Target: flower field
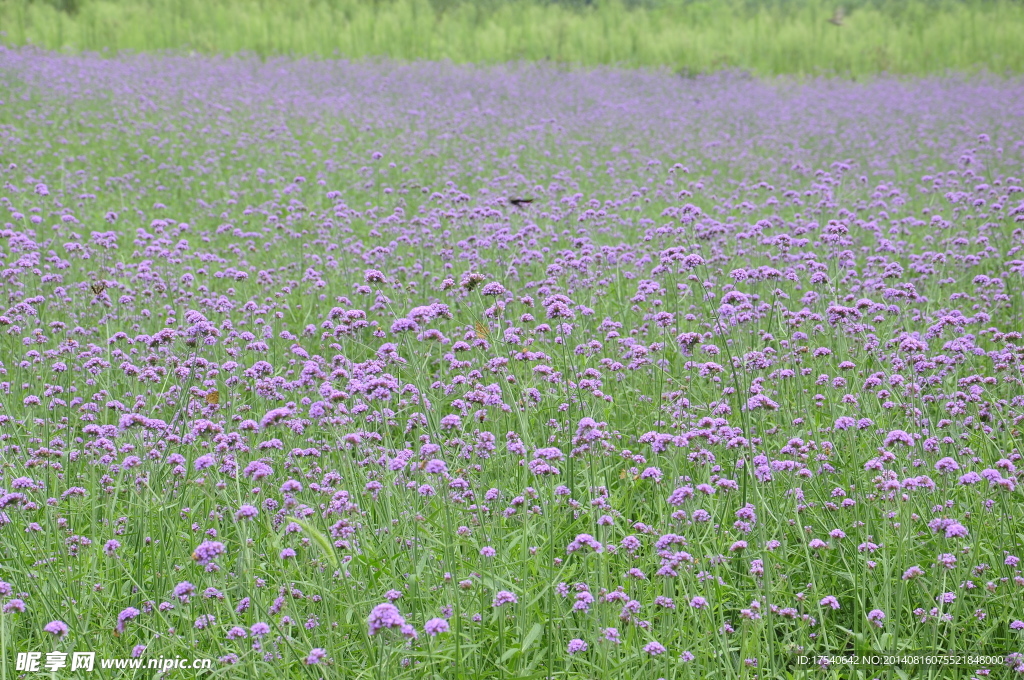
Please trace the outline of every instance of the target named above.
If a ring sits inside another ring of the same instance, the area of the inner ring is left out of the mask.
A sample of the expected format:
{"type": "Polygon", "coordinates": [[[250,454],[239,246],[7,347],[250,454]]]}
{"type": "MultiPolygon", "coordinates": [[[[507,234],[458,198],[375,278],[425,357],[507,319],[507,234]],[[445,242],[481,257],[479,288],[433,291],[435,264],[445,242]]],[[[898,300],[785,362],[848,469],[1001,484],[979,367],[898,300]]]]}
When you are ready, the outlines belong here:
{"type": "Polygon", "coordinates": [[[1008,677],[1024,675],[1024,505],[1021,451],[1024,410],[1024,82],[1019,78],[937,76],[863,81],[755,79],[731,72],[685,79],[667,71],[270,59],[137,55],[107,59],[3,48],[0,54],[0,624],[2,678],[35,677],[14,667],[16,652],[91,651],[106,657],[213,658],[211,670],[154,676],[230,678],[825,678],[1008,677]],[[965,656],[957,668],[803,663],[800,655],[945,653],[965,656]]]}

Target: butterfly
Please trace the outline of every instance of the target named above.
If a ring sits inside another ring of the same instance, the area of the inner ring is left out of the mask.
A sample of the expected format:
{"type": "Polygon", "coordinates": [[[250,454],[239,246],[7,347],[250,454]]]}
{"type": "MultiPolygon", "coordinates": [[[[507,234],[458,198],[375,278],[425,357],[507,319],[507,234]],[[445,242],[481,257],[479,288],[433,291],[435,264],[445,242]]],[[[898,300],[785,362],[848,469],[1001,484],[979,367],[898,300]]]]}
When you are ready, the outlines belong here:
{"type": "Polygon", "coordinates": [[[490,328],[485,324],[481,321],[477,321],[474,326],[476,338],[481,339],[485,339],[489,337],[490,333],[490,328]]]}
{"type": "Polygon", "coordinates": [[[832,17],[826,20],[836,26],[843,26],[844,12],[842,7],[837,7],[832,17]]]}
{"type": "Polygon", "coordinates": [[[219,391],[214,389],[207,392],[205,396],[206,403],[211,405],[215,405],[219,404],[220,399],[220,395],[219,391]]]}
{"type": "Polygon", "coordinates": [[[525,204],[531,204],[535,199],[512,198],[508,200],[512,205],[518,208],[525,204]]]}
{"type": "Polygon", "coordinates": [[[106,282],[101,280],[95,283],[92,283],[90,287],[93,293],[98,296],[105,290],[107,286],[106,282]]]}

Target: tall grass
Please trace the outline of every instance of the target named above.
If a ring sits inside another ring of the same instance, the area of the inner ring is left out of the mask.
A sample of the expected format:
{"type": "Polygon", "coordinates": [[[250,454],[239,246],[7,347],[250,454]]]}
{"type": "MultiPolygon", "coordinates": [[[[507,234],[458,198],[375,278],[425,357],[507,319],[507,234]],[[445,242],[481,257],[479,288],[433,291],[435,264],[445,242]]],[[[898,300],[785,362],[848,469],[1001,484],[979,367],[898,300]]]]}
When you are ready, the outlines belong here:
{"type": "Polygon", "coordinates": [[[839,3],[817,0],[777,3],[698,2],[641,3],[545,4],[532,0],[480,3],[441,3],[417,0],[370,3],[357,0],[82,0],[61,11],[57,5],[27,0],[0,0],[0,28],[6,45],[34,45],[50,49],[98,51],[145,50],[182,50],[209,53],[253,52],[265,56],[278,54],[352,58],[382,57],[492,63],[520,60],[540,60],[587,65],[666,66],[687,73],[739,67],[760,75],[830,73],[856,76],[882,72],[912,74],[984,68],[998,73],[1024,71],[1024,3],[1007,1],[935,3],[924,0],[859,6],[848,12],[839,26],[829,23],[839,3]]]}

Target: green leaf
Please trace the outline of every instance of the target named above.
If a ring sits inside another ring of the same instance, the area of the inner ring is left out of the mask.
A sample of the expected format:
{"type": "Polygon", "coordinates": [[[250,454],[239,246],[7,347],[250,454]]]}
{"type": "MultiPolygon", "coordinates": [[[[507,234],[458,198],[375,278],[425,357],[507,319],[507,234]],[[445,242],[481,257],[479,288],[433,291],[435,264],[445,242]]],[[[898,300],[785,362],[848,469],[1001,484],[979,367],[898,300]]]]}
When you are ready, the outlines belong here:
{"type": "Polygon", "coordinates": [[[335,569],[339,568],[339,562],[333,546],[324,534],[303,519],[292,517],[291,520],[297,524],[320,546],[328,560],[335,569]]]}
{"type": "Polygon", "coordinates": [[[543,624],[539,623],[535,623],[528,632],[522,642],[521,650],[524,654],[527,650],[543,632],[544,628],[543,624]]]}

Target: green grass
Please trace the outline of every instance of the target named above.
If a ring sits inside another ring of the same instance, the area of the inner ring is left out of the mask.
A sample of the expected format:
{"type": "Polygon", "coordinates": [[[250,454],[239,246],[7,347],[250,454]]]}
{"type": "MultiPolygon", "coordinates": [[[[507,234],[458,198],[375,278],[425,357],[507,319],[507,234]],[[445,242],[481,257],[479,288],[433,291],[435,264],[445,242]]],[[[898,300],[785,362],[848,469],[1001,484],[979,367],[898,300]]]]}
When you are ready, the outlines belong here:
{"type": "Polygon", "coordinates": [[[4,43],[75,51],[180,50],[213,53],[254,52],[263,56],[280,54],[359,59],[378,57],[493,63],[520,60],[543,60],[582,65],[613,64],[671,68],[687,74],[727,68],[745,69],[760,75],[832,73],[857,77],[877,73],[916,74],[984,69],[998,73],[1024,71],[1024,3],[1007,0],[939,3],[920,0],[862,5],[847,11],[840,27],[829,23],[838,3],[819,0],[797,0],[789,3],[681,2],[626,6],[619,2],[602,2],[589,6],[541,3],[532,1],[433,4],[427,0],[400,0],[369,3],[356,0],[92,0],[43,2],[0,0],[0,25],[4,43]]]}

